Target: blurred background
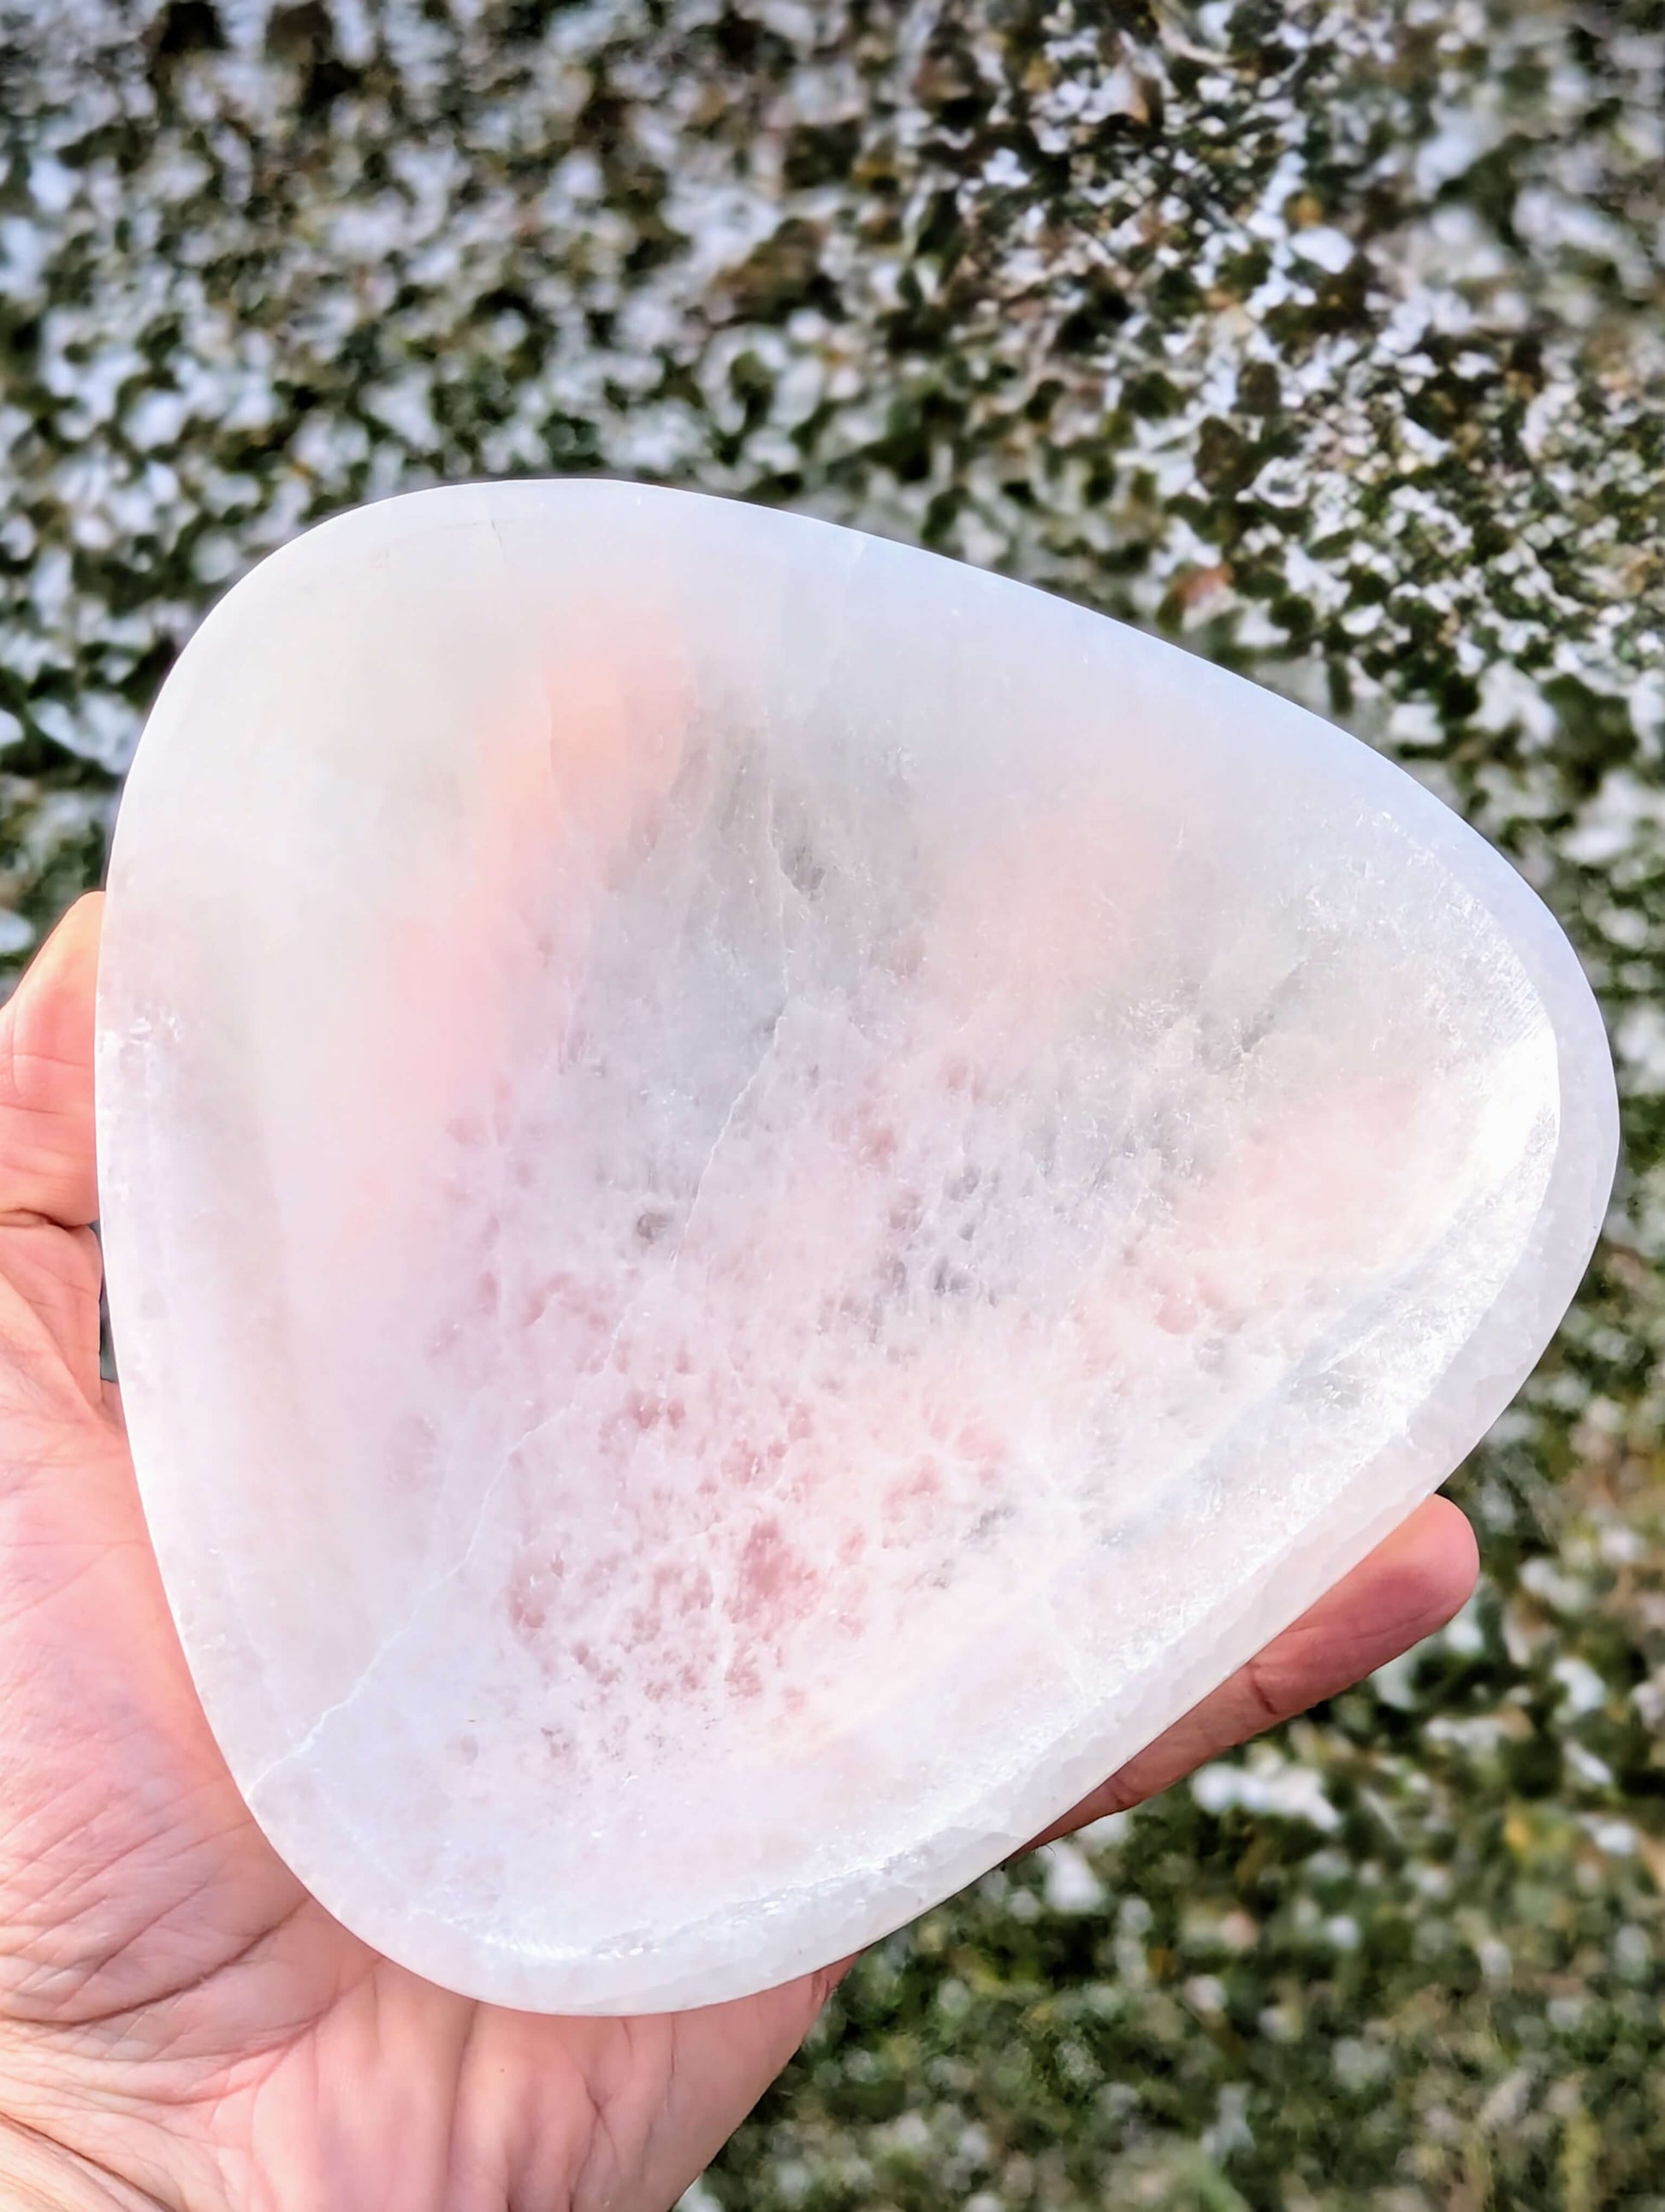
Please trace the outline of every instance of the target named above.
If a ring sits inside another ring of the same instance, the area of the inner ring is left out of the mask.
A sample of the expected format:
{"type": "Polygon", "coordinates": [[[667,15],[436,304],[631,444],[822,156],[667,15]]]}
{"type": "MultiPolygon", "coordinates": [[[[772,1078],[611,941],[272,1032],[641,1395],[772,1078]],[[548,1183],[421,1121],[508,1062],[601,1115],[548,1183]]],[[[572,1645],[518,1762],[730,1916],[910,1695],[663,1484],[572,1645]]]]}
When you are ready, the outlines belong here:
{"type": "Polygon", "coordinates": [[[1665,5],[1650,0],[0,0],[0,951],[8,977],[101,863],[122,770],[157,684],[208,604],[259,555],[340,506],[444,478],[595,470],[790,505],[994,567],[1164,632],[1299,697],[1390,752],[1507,852],[1570,928],[1607,1009],[1626,1106],[1628,1162],[1587,1291],[1532,1385],[1453,1486],[1480,1529],[1486,1574],[1474,1603],[1421,1654],[1156,1803],[994,1875],[868,1958],[786,2079],[685,2202],[692,2212],[1018,2212],[1089,2208],[1665,2207],[1665,5]]]}

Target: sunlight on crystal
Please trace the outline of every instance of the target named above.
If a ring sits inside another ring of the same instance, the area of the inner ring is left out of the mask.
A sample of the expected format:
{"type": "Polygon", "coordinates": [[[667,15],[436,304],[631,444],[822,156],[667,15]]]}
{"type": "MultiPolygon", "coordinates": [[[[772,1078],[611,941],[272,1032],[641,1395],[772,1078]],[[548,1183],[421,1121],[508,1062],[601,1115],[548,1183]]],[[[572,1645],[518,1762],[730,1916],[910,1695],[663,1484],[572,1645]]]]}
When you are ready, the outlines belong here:
{"type": "Polygon", "coordinates": [[[392,1955],[448,1984],[519,2005],[604,2011],[726,1997],[839,1956],[991,1865],[1176,1717],[1317,1595],[1447,1474],[1518,1386],[1577,1284],[1613,1172],[1613,1086],[1598,1016],[1560,933],[1505,864],[1404,775],[1306,713],[1172,649],[1033,591],[847,531],[693,496],[592,482],[428,492],[355,513],[274,556],[222,603],[171,678],[134,766],[117,839],[100,1004],[100,1118],[112,1305],[137,1460],[172,1602],[213,1725],[261,1822],[325,1904],[392,1955]]]}

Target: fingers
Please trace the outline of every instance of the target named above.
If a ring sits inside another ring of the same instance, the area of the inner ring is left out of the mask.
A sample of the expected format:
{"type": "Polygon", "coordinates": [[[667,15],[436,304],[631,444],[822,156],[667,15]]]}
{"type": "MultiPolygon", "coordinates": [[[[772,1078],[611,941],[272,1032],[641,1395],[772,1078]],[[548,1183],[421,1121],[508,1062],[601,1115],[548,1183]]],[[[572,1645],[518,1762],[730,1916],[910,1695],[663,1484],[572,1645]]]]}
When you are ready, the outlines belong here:
{"type": "Polygon", "coordinates": [[[93,1081],[94,1007],[103,896],[94,892],[79,899],[55,929],[0,1014],[0,1226],[46,1220],[72,1229],[90,1224],[97,1212],[93,1081]]]}
{"type": "Polygon", "coordinates": [[[1442,1626],[1459,1610],[1473,1590],[1479,1568],[1475,1540],[1465,1516],[1446,1498],[1428,1499],[1364,1561],[1252,1661],[1036,1840],[1042,1843],[1153,1796],[1218,1754],[1349,1686],[1442,1626]]]}

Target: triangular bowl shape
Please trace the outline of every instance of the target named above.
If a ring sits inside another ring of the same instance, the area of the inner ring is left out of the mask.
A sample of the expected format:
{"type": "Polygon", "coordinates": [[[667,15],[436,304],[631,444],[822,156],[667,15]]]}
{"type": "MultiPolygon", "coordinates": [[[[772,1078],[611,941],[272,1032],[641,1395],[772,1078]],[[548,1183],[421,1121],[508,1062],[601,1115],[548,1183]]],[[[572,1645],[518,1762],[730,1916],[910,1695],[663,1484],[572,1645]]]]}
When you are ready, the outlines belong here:
{"type": "Polygon", "coordinates": [[[471,484],[398,497],[325,523],[264,562],[214,610],[166,683],[132,768],[113,843],[98,1017],[100,1182],[113,1333],[143,1502],[186,1656],[229,1766],[274,1845],[332,1913],[399,1962],[466,1994],[550,2012],[660,2009],[747,1993],[846,1954],[967,1881],[1043,1826],[1286,1625],[1445,1477],[1517,1389],[1578,1285],[1611,1186],[1617,1114],[1601,1022],[1569,944],[1516,872],[1413,779],[1309,712],[1164,643],[1033,589],[850,530],[697,495],[588,480],[471,484]]]}

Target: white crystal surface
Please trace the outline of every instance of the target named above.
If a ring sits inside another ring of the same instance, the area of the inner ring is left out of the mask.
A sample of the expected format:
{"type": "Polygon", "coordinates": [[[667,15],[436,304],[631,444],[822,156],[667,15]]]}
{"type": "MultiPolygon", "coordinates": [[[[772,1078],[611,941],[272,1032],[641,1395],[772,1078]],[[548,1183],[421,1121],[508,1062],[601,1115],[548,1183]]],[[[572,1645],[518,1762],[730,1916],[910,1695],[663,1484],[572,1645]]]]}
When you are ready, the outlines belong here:
{"type": "Polygon", "coordinates": [[[549,2011],[659,2008],[741,1994],[848,1952],[989,1866],[1139,1747],[1317,1595],[1449,1471],[1518,1387],[1577,1286],[1608,1194],[1616,1131],[1601,1024],[1570,947],[1534,895],[1481,840],[1400,771],[1303,710],[1161,643],[1018,585],[816,521],[594,480],[456,488],[392,501],[331,522],[267,561],[214,612],[167,682],[133,767],[116,838],[100,999],[102,1209],[115,1336],[145,1505],[191,1665],[232,1769],[274,1843],[327,1907],[398,1960],[465,1992],[549,2011]]]}

